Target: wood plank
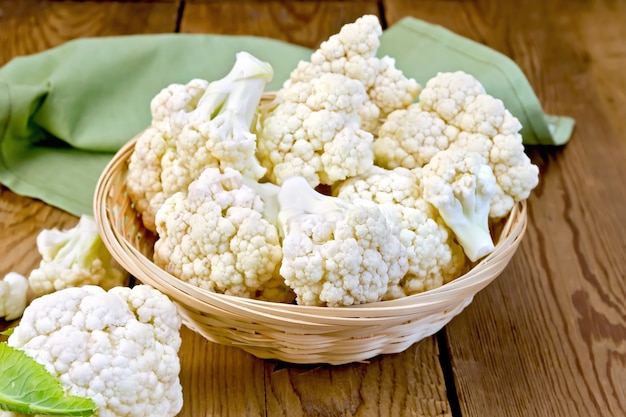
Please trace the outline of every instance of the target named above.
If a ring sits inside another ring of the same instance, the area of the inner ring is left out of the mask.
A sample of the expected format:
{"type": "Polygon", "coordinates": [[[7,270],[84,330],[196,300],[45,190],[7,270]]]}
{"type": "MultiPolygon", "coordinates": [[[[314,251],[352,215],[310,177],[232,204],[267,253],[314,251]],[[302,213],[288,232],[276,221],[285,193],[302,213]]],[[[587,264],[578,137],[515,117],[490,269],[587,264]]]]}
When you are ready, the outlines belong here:
{"type": "Polygon", "coordinates": [[[541,183],[529,200],[530,226],[519,253],[502,276],[477,296],[473,304],[447,327],[450,349],[463,415],[588,416],[623,415],[626,408],[626,343],[626,312],[622,301],[626,293],[624,259],[626,227],[622,215],[626,197],[622,167],[626,157],[625,123],[626,80],[620,67],[626,54],[623,42],[626,9],[621,2],[538,2],[522,7],[515,3],[488,1],[440,1],[415,2],[390,0],[385,2],[386,15],[390,23],[407,14],[434,17],[436,22],[511,56],[525,72],[547,112],[573,116],[577,121],[576,132],[570,143],[562,149],[538,148],[529,149],[532,158],[541,168],[541,183]]]}
{"type": "Polygon", "coordinates": [[[269,37],[312,48],[316,47],[330,35],[337,32],[343,24],[353,21],[364,14],[378,14],[378,3],[373,0],[351,1],[300,1],[296,2],[241,0],[236,2],[226,1],[194,1],[186,2],[181,23],[181,32],[225,34],[242,34],[269,37]]]}
{"type": "Polygon", "coordinates": [[[427,338],[400,354],[377,357],[371,360],[369,364],[351,364],[340,366],[293,366],[269,363],[266,367],[266,392],[268,416],[298,417],[318,415],[351,417],[356,416],[451,416],[442,374],[439,372],[438,351],[435,338],[427,338]],[[332,391],[335,395],[329,396],[328,391],[332,391]]]}
{"type": "Polygon", "coordinates": [[[177,417],[220,416],[266,416],[264,377],[264,362],[237,348],[211,343],[184,326],[181,333],[183,341],[179,355],[181,362],[181,372],[180,376],[183,389],[184,406],[177,417]]]}
{"type": "Polygon", "coordinates": [[[59,2],[27,0],[1,0],[0,5],[0,42],[3,46],[0,50],[0,65],[5,64],[12,57],[39,52],[61,44],[75,38],[143,33],[173,32],[177,26],[178,2],[138,3],[121,3],[59,2]]]}

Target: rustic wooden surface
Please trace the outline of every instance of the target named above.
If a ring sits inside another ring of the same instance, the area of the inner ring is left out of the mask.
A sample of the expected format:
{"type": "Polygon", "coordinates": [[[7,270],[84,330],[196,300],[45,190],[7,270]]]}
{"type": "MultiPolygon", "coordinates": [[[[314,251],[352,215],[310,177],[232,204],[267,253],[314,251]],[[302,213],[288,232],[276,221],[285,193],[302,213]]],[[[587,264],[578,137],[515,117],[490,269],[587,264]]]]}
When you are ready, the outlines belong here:
{"type": "MultiPolygon", "coordinates": [[[[529,200],[529,230],[511,264],[497,280],[476,296],[475,301],[440,333],[415,345],[403,353],[374,358],[370,363],[339,366],[296,366],[258,359],[235,348],[214,345],[184,328],[181,355],[185,405],[180,416],[477,416],[545,416],[582,417],[626,415],[626,225],[623,211],[626,206],[626,177],[622,170],[626,160],[626,2],[618,0],[500,2],[496,0],[272,1],[225,1],[95,2],[0,0],[0,66],[15,56],[41,51],[78,37],[167,32],[246,34],[272,37],[313,48],[344,24],[367,12],[379,15],[387,26],[409,14],[441,25],[505,53],[518,63],[528,77],[547,113],[570,115],[578,122],[571,142],[563,148],[535,147],[527,151],[541,169],[541,183],[529,200]]],[[[35,200],[20,197],[0,185],[0,276],[12,270],[26,274],[40,262],[34,246],[36,234],[43,228],[72,226],[77,219],[35,200]]]]}

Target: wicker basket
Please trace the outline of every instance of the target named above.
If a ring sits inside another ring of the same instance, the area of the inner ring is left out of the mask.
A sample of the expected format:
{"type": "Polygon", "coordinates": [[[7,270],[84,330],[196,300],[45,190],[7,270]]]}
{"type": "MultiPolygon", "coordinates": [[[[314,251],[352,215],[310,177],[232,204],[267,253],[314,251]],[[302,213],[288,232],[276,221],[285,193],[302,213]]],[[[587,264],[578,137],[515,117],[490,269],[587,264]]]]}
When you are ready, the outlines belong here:
{"type": "Polygon", "coordinates": [[[416,342],[437,332],[470,303],[476,293],[486,286],[501,273],[515,252],[524,234],[527,220],[525,202],[517,204],[499,231],[495,250],[464,275],[437,289],[395,300],[340,308],[302,306],[267,302],[214,293],[193,286],[176,278],[155,265],[151,260],[155,236],[145,229],[126,192],[124,180],[127,170],[127,161],[133,150],[135,140],[131,140],[114,157],[103,172],[97,185],[94,200],[94,214],[104,242],[116,260],[140,281],[159,289],[177,303],[185,325],[212,342],[238,347],[260,358],[281,360],[293,363],[318,363],[341,364],[369,359],[377,355],[402,352],[416,342]]]}

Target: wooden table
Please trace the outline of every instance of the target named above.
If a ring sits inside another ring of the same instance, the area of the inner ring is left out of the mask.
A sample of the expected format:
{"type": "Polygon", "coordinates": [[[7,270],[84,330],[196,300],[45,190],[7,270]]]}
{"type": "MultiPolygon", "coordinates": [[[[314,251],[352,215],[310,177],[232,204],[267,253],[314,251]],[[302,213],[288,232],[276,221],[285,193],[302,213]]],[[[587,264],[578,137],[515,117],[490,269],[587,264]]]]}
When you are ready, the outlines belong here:
{"type": "MultiPolygon", "coordinates": [[[[487,417],[522,416],[626,416],[626,185],[626,1],[557,1],[537,0],[517,2],[490,0],[235,1],[96,2],[0,0],[0,66],[16,56],[42,51],[76,37],[168,32],[247,34],[276,38],[313,48],[343,25],[366,13],[378,14],[387,27],[408,14],[436,23],[505,53],[518,63],[528,77],[547,113],[569,115],[577,120],[576,132],[567,146],[528,148],[529,154],[541,170],[541,183],[529,199],[529,228],[519,250],[504,273],[476,297],[474,302],[442,331],[399,354],[373,358],[370,363],[339,366],[296,366],[258,359],[240,350],[210,343],[183,328],[182,371],[185,405],[180,416],[465,416],[487,417]]],[[[1,186],[0,191],[0,275],[13,270],[26,274],[40,262],[35,247],[35,237],[42,228],[73,226],[77,219],[43,203],[19,196],[1,186]]]]}

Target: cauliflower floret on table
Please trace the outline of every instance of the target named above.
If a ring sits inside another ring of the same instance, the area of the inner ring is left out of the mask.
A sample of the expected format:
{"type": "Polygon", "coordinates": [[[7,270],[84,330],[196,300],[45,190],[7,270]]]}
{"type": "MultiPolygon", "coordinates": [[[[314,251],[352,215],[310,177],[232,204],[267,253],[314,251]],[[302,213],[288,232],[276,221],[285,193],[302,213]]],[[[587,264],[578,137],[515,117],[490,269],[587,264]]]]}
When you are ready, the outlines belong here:
{"type": "Polygon", "coordinates": [[[176,85],[166,87],[151,102],[152,124],[137,137],[134,150],[129,159],[126,183],[128,193],[146,228],[155,232],[155,213],[167,198],[177,192],[184,190],[206,167],[235,168],[255,178],[261,178],[265,171],[256,158],[256,136],[252,131],[252,126],[255,121],[257,109],[266,84],[273,76],[273,70],[270,64],[259,60],[247,52],[238,52],[232,70],[222,78],[205,84],[197,79],[184,86],[176,85]]]}
{"type": "Polygon", "coordinates": [[[183,402],[182,389],[179,379],[180,365],[178,353],[181,343],[180,331],[181,319],[174,304],[164,295],[148,285],[139,285],[132,288],[117,287],[107,291],[95,285],[64,289],[35,299],[25,311],[20,323],[8,340],[9,345],[21,350],[41,364],[59,380],[69,395],[91,398],[98,408],[98,417],[173,417],[181,410],[183,402]]]}
{"type": "Polygon", "coordinates": [[[101,239],[95,220],[91,216],[83,215],[75,227],[66,230],[52,229],[44,229],[38,235],[36,240],[37,248],[42,257],[40,265],[32,270],[28,278],[29,284],[34,294],[38,296],[60,290],[69,287],[75,287],[85,285],[97,285],[107,289],[125,284],[129,275],[117,265],[101,239]]]}
{"type": "Polygon", "coordinates": [[[377,164],[387,168],[404,167],[409,169],[426,166],[436,154],[449,148],[463,148],[481,154],[491,168],[496,178],[496,189],[493,196],[489,216],[493,219],[502,218],[508,214],[516,202],[526,199],[538,182],[538,169],[525,154],[520,133],[521,123],[505,107],[502,101],[487,94],[479,81],[464,71],[440,73],[428,81],[419,96],[419,102],[404,110],[393,111],[380,129],[378,138],[374,142],[375,160],[377,164]]]}
{"type": "Polygon", "coordinates": [[[20,317],[26,307],[28,300],[28,292],[29,284],[27,278],[15,272],[8,272],[0,282],[0,319],[3,318],[8,321],[16,319],[20,317]]]}
{"type": "Polygon", "coordinates": [[[308,82],[326,73],[333,73],[342,74],[359,81],[363,83],[370,98],[377,108],[380,115],[368,111],[361,115],[364,129],[372,131],[378,124],[378,116],[382,117],[394,110],[408,106],[418,95],[421,87],[414,79],[406,77],[400,70],[396,68],[394,59],[386,55],[379,59],[376,55],[380,42],[379,38],[382,33],[382,28],[377,16],[373,15],[364,15],[352,23],[346,24],[335,34],[321,44],[317,50],[313,52],[309,61],[301,61],[291,74],[285,86],[298,82],[308,82]]]}
{"type": "Polygon", "coordinates": [[[269,298],[273,301],[289,301],[292,295],[284,285],[278,275],[282,252],[277,227],[273,224],[276,214],[270,214],[268,208],[272,205],[264,203],[263,192],[267,199],[272,192],[257,190],[261,185],[253,186],[254,179],[246,179],[236,170],[227,167],[223,173],[217,168],[207,168],[198,179],[190,184],[187,191],[177,193],[166,200],[155,216],[158,236],[154,249],[154,262],[176,277],[193,285],[212,291],[251,298],[269,298]]]}
{"type": "Polygon", "coordinates": [[[364,172],[373,165],[373,156],[372,147],[373,135],[361,128],[357,112],[369,100],[361,82],[337,74],[325,74],[308,82],[295,83],[279,91],[273,105],[262,114],[258,136],[258,158],[267,170],[267,177],[276,184],[280,185],[288,176],[297,175],[306,178],[310,185],[314,187],[320,184],[332,185],[333,183],[364,172]]]}
{"type": "Polygon", "coordinates": [[[454,235],[440,217],[436,209],[423,199],[423,192],[421,184],[421,169],[409,170],[402,168],[390,170],[375,166],[365,174],[345,181],[333,188],[333,194],[341,198],[351,201],[363,199],[378,203],[390,220],[398,223],[397,237],[407,250],[408,264],[408,271],[396,286],[390,288],[384,299],[391,299],[413,294],[436,288],[458,277],[465,271],[467,262],[463,250],[454,240],[454,235]]]}
{"type": "Polygon", "coordinates": [[[342,306],[381,301],[391,286],[395,286],[405,274],[408,267],[405,249],[392,231],[395,225],[391,224],[377,205],[366,201],[352,202],[321,194],[312,189],[303,177],[294,176],[287,179],[278,192],[280,208],[278,217],[283,237],[283,260],[279,272],[296,294],[299,305],[342,306]]]}

